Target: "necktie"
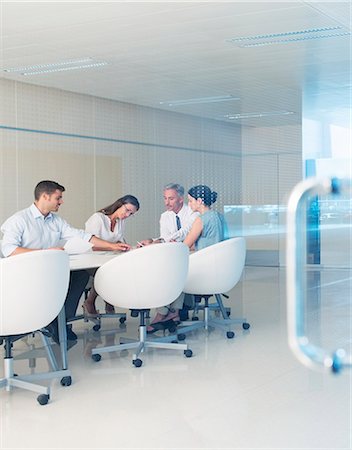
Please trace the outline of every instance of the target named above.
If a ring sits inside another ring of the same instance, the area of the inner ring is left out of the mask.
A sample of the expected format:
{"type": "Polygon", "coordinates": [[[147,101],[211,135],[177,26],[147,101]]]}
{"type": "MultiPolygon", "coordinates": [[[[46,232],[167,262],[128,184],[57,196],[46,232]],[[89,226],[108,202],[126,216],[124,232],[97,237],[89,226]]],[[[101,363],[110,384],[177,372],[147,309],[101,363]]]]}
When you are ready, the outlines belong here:
{"type": "Polygon", "coordinates": [[[178,231],[181,227],[181,223],[180,219],[178,215],[176,215],[176,221],[177,229],[178,231]]]}

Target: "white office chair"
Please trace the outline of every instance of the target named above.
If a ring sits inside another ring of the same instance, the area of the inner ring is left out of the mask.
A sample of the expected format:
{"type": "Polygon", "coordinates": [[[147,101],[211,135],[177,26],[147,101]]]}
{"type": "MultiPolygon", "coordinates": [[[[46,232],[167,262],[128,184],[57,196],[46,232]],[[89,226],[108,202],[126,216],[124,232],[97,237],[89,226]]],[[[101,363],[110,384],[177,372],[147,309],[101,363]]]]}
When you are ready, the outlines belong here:
{"type": "Polygon", "coordinates": [[[159,342],[147,339],[146,326],[146,318],[150,309],[164,306],[169,304],[177,298],[183,289],[188,270],[189,250],[183,243],[167,243],[152,245],[137,249],[116,257],[99,268],[95,276],[95,288],[99,295],[113,305],[138,311],[140,317],[139,341],[92,349],[92,360],[100,361],[101,353],[131,349],[136,349],[132,361],[135,367],[140,367],[143,363],[137,356],[147,348],[158,348],[183,350],[186,357],[192,356],[192,352],[186,344],[159,342]]]}
{"type": "MultiPolygon", "coordinates": [[[[29,382],[32,380],[57,377],[67,374],[67,370],[60,370],[42,373],[19,376],[14,376],[12,350],[13,342],[27,334],[37,331],[49,324],[59,313],[64,304],[69,284],[69,257],[65,252],[58,250],[40,250],[0,259],[0,335],[4,342],[5,349],[4,370],[4,378],[0,379],[0,387],[5,387],[8,392],[13,387],[18,387],[40,393],[37,399],[40,404],[45,404],[49,401],[50,391],[48,387],[29,382]]],[[[46,346],[51,366],[57,368],[56,361],[51,347],[48,343],[48,339],[43,336],[43,341],[46,346]]],[[[67,385],[71,384],[64,381],[60,384],[67,385]]]]}
{"type": "MultiPolygon", "coordinates": [[[[177,331],[178,335],[200,328],[207,330],[210,326],[223,329],[235,323],[242,323],[242,327],[247,330],[250,326],[244,318],[230,319],[221,299],[222,293],[228,292],[237,284],[241,277],[245,262],[246,250],[245,238],[239,237],[226,240],[198,251],[190,255],[189,262],[189,270],[184,289],[185,293],[196,295],[200,300],[204,298],[204,320],[199,320],[192,322],[182,322],[177,331]],[[222,318],[210,317],[210,306],[221,311],[222,318]],[[208,299],[214,295],[216,299],[216,304],[210,305],[208,299]]],[[[228,338],[233,338],[235,334],[233,331],[228,330],[226,334],[228,338]]]]}

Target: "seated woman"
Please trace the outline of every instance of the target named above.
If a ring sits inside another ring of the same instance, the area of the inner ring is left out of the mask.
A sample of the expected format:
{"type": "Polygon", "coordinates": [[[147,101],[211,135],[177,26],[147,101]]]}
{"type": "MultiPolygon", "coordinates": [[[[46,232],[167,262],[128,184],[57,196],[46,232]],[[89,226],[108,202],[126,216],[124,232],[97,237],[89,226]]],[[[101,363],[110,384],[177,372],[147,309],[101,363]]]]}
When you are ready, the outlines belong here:
{"type": "MultiPolygon", "coordinates": [[[[193,211],[201,214],[194,221],[191,229],[183,242],[191,249],[199,250],[224,240],[225,223],[222,215],[215,211],[211,210],[211,205],[217,200],[217,193],[212,191],[207,185],[197,185],[188,190],[188,205],[193,211]]],[[[180,297],[182,301],[184,296],[181,296],[172,303],[166,307],[157,309],[157,313],[147,329],[147,332],[152,333],[161,328],[156,324],[170,320],[179,321],[179,309],[183,308],[180,302],[180,297]]]]}
{"type": "Polygon", "coordinates": [[[217,193],[212,191],[207,185],[198,185],[191,188],[188,192],[188,205],[192,210],[200,213],[200,215],[196,218],[190,231],[183,242],[192,249],[194,245],[195,250],[199,250],[224,240],[224,233],[225,225],[223,216],[218,212],[211,210],[211,205],[217,200],[217,193]]]}
{"type": "MultiPolygon", "coordinates": [[[[90,233],[107,241],[120,243],[120,251],[127,251],[131,249],[131,246],[124,241],[125,219],[126,219],[134,214],[138,211],[140,206],[137,198],[131,195],[126,195],[116,200],[113,204],[112,204],[100,210],[92,215],[87,221],[85,225],[85,230],[90,233]]],[[[93,317],[99,314],[95,307],[95,303],[97,296],[94,286],[90,290],[89,294],[83,305],[84,313],[86,317],[93,317]]],[[[105,303],[105,309],[106,313],[114,313],[114,306],[106,302],[105,303]]],[[[91,273],[94,275],[95,271],[91,273]]]]}

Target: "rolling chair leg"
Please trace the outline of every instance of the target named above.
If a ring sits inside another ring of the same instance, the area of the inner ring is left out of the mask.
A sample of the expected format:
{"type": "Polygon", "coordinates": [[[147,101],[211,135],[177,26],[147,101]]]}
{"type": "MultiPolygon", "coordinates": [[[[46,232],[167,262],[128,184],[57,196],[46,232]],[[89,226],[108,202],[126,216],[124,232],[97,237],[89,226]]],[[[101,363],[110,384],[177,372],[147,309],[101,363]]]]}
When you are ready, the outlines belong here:
{"type": "Polygon", "coordinates": [[[92,359],[95,361],[101,361],[101,353],[126,350],[131,349],[136,349],[133,356],[132,362],[135,367],[140,367],[142,364],[142,360],[137,357],[148,348],[159,348],[175,350],[183,350],[186,357],[191,357],[192,353],[187,344],[174,343],[170,342],[159,342],[156,340],[148,339],[146,329],[146,318],[148,313],[147,310],[139,310],[140,319],[139,330],[139,340],[137,341],[119,344],[113,346],[96,348],[92,349],[92,359]]]}
{"type": "Polygon", "coordinates": [[[178,328],[178,333],[187,333],[197,329],[202,328],[208,331],[210,326],[211,327],[219,329],[226,331],[226,335],[229,339],[233,338],[236,334],[228,328],[234,324],[242,324],[243,329],[246,330],[250,328],[250,324],[246,322],[246,318],[230,318],[228,314],[228,309],[224,306],[222,301],[221,294],[214,294],[217,302],[216,304],[209,305],[209,299],[211,295],[202,296],[204,299],[204,319],[193,322],[182,322],[180,328],[178,328]],[[221,311],[222,318],[215,318],[210,316],[210,309],[217,309],[221,311]]]}
{"type": "MultiPolygon", "coordinates": [[[[92,327],[94,331],[99,331],[101,328],[101,323],[103,318],[119,318],[120,325],[124,325],[127,318],[125,313],[110,312],[110,313],[104,312],[106,313],[100,313],[95,316],[87,316],[83,314],[78,314],[67,321],[72,322],[79,320],[84,320],[84,322],[93,322],[93,327],[92,327]]],[[[89,294],[90,288],[86,288],[83,293],[84,297],[84,300],[86,300],[89,294]]]]}
{"type": "Polygon", "coordinates": [[[204,314],[203,320],[199,320],[199,318],[195,319],[196,316],[193,313],[192,321],[181,322],[177,330],[178,334],[185,334],[198,329],[203,329],[208,330],[209,322],[209,299],[212,295],[205,295],[203,296],[197,296],[201,299],[195,302],[195,313],[197,313],[201,308],[203,311],[203,316],[204,314]],[[204,299],[204,305],[199,305],[202,298],[204,299]]]}
{"type": "Polygon", "coordinates": [[[235,336],[234,332],[228,329],[230,325],[237,324],[242,324],[242,328],[245,330],[249,329],[250,324],[246,322],[246,318],[243,317],[239,318],[229,318],[227,314],[226,310],[223,304],[220,294],[216,294],[215,297],[220,310],[222,314],[222,319],[214,318],[209,319],[209,325],[213,327],[225,330],[227,329],[226,334],[228,338],[232,338],[235,336]]]}
{"type": "Polygon", "coordinates": [[[4,378],[0,379],[0,388],[4,387],[6,391],[10,391],[14,387],[16,387],[35,392],[41,394],[37,397],[37,401],[42,405],[47,404],[49,400],[50,396],[50,388],[48,387],[32,383],[26,380],[25,377],[17,376],[14,373],[13,367],[12,344],[11,338],[7,337],[5,339],[5,347],[4,370],[4,378]]]}

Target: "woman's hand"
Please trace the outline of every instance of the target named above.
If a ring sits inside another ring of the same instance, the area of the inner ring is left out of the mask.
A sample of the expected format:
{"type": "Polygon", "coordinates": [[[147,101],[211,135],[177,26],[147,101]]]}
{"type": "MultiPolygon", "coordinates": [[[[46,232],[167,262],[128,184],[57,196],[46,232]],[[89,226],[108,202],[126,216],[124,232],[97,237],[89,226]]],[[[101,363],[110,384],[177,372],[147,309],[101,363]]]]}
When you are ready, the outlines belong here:
{"type": "Polygon", "coordinates": [[[136,247],[138,248],[152,244],[153,244],[153,239],[144,239],[146,240],[137,241],[137,245],[136,247]]]}
{"type": "Polygon", "coordinates": [[[131,247],[129,244],[121,242],[117,242],[112,244],[113,248],[111,249],[114,251],[121,251],[123,252],[128,251],[132,248],[131,247]]]}

